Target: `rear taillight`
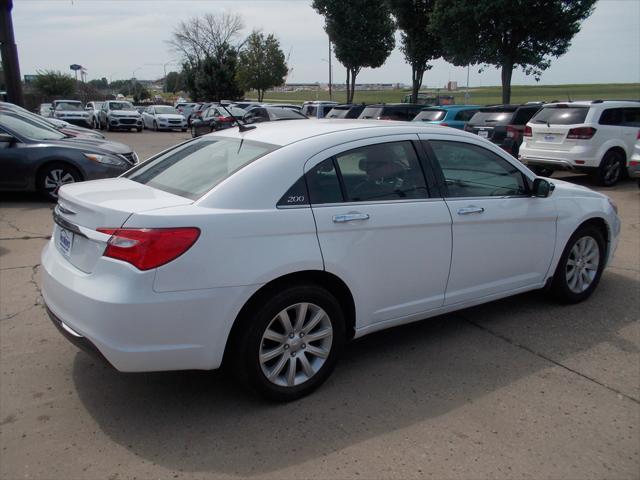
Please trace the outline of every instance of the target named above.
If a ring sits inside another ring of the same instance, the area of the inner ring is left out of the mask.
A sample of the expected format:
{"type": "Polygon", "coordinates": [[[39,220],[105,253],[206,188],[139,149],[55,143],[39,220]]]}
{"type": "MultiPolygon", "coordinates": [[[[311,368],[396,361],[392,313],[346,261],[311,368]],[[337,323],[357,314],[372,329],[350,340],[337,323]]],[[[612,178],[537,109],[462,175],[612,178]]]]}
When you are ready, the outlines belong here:
{"type": "Polygon", "coordinates": [[[570,129],[567,135],[567,139],[591,139],[597,130],[591,127],[580,127],[576,128],[570,129]]]}
{"type": "Polygon", "coordinates": [[[219,116],[215,118],[217,119],[216,120],[220,122],[233,122],[234,120],[234,118],[232,117],[219,116]]]}
{"type": "Polygon", "coordinates": [[[532,128],[529,126],[525,126],[525,128],[523,132],[523,137],[532,137],[532,128]]]}
{"type": "Polygon", "coordinates": [[[196,241],[200,234],[200,229],[193,227],[142,229],[128,228],[115,229],[109,228],[98,228],[99,232],[111,235],[103,255],[107,257],[127,262],[131,264],[140,270],[149,270],[167,264],[187,251],[196,241]]]}
{"type": "Polygon", "coordinates": [[[509,125],[506,128],[506,135],[508,138],[517,139],[519,138],[520,134],[519,130],[513,126],[509,125]]]}
{"type": "Polygon", "coordinates": [[[445,122],[442,122],[438,125],[443,126],[449,126],[449,124],[445,122]]]}

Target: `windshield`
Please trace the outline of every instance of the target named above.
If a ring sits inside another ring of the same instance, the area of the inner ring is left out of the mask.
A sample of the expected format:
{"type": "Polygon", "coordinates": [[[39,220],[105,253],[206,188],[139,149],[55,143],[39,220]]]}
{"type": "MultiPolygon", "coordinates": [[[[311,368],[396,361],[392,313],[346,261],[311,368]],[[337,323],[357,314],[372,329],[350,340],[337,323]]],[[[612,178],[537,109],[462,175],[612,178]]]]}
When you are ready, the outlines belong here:
{"type": "Polygon", "coordinates": [[[220,182],[229,177],[246,165],[278,148],[274,145],[238,139],[229,138],[201,137],[194,141],[188,142],[154,159],[147,161],[123,176],[132,180],[171,193],[195,200],[203,195],[220,182]]]}
{"type": "Polygon", "coordinates": [[[504,124],[508,124],[510,121],[514,113],[514,110],[509,110],[488,109],[482,110],[474,114],[469,123],[475,125],[481,125],[485,124],[489,125],[504,124]]]}
{"type": "Polygon", "coordinates": [[[568,125],[585,123],[584,122],[589,109],[588,107],[578,107],[555,106],[542,108],[532,119],[531,122],[545,124],[568,125]]]}
{"type": "Polygon", "coordinates": [[[110,101],[109,106],[111,110],[134,110],[134,109],[133,105],[129,102],[111,102],[110,101]]]}
{"type": "Polygon", "coordinates": [[[41,123],[37,123],[29,119],[8,114],[0,113],[0,127],[4,128],[18,135],[33,140],[58,140],[66,137],[65,135],[56,130],[41,123]]]}
{"type": "Polygon", "coordinates": [[[414,121],[426,121],[424,122],[433,121],[438,121],[443,120],[446,114],[446,110],[424,110],[419,112],[414,119],[414,121]]]}
{"type": "Polygon", "coordinates": [[[55,110],[60,111],[78,111],[82,110],[82,104],[79,102],[60,102],[56,104],[55,110]]]}
{"type": "Polygon", "coordinates": [[[359,117],[361,119],[375,119],[381,116],[383,109],[382,107],[366,107],[362,112],[359,117]]]}
{"type": "Polygon", "coordinates": [[[168,106],[156,106],[155,109],[156,114],[179,114],[179,113],[175,108],[168,106]]]}
{"type": "Polygon", "coordinates": [[[268,110],[270,116],[272,120],[307,119],[307,117],[301,113],[297,111],[292,110],[285,108],[273,108],[268,110]]]}

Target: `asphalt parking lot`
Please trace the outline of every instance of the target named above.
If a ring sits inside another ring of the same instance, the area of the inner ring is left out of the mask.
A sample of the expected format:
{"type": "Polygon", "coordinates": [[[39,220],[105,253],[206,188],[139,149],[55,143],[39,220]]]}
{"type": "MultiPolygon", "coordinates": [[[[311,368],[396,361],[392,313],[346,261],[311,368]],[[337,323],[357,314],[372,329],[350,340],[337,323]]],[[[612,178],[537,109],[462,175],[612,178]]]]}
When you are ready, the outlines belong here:
{"type": "MultiPolygon", "coordinates": [[[[572,307],[555,304],[539,293],[530,293],[369,336],[352,343],[332,377],[317,393],[289,405],[270,404],[248,396],[219,372],[183,372],[148,374],[121,374],[98,363],[63,339],[46,316],[39,293],[39,255],[52,229],[51,206],[32,195],[3,195],[0,210],[0,478],[9,479],[235,478],[242,476],[279,479],[322,478],[461,478],[640,478],[640,191],[632,181],[603,190],[617,202],[623,223],[620,245],[595,294],[586,302],[572,307]]],[[[132,145],[143,159],[190,136],[182,133],[109,133],[109,138],[132,145]]],[[[564,174],[563,178],[592,187],[588,177],[564,174]]]]}

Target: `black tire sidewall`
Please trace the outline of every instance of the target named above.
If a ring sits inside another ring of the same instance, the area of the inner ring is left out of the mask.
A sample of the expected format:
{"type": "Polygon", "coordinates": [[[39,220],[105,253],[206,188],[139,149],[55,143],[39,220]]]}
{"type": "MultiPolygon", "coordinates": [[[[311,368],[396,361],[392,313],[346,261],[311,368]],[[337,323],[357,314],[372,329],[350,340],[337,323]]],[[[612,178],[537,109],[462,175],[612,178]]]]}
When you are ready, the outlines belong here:
{"type": "Polygon", "coordinates": [[[237,378],[246,386],[255,392],[268,399],[276,401],[291,401],[306,395],[318,388],[331,374],[344,347],[345,339],[345,324],[344,315],[337,299],[325,289],[314,285],[303,285],[287,288],[265,299],[247,312],[237,339],[236,354],[234,365],[237,378]],[[286,307],[303,302],[316,304],[326,312],[332,324],[333,332],[331,351],[324,364],[318,372],[311,379],[300,385],[292,387],[281,387],[270,382],[263,374],[259,360],[259,349],[264,331],[275,316],[286,307]]]}
{"type": "Polygon", "coordinates": [[[623,159],[619,153],[614,151],[608,151],[604,156],[598,169],[597,173],[598,183],[602,186],[612,186],[619,182],[623,177],[623,171],[625,167],[623,159]],[[605,179],[606,169],[606,165],[612,160],[619,163],[620,168],[618,177],[614,182],[610,182],[605,179]]]}
{"type": "Polygon", "coordinates": [[[606,255],[607,253],[606,242],[602,235],[601,231],[595,227],[588,225],[580,228],[572,235],[566,245],[555,272],[552,284],[552,293],[558,300],[564,303],[577,303],[587,299],[593,292],[596,288],[599,282],[606,263],[606,255]],[[592,283],[584,292],[576,293],[570,290],[567,284],[566,275],[566,265],[572,248],[579,239],[586,236],[589,236],[595,239],[599,247],[600,253],[600,258],[597,273],[592,283]]]}

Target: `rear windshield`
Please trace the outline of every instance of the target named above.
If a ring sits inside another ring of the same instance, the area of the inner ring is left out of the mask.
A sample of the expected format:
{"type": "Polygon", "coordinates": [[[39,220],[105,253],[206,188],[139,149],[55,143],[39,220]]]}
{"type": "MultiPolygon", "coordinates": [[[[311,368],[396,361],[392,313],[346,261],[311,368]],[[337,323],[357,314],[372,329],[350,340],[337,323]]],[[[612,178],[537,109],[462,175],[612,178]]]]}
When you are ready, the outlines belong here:
{"type": "Polygon", "coordinates": [[[514,114],[514,118],[513,118],[511,123],[515,125],[526,125],[530,120],[537,112],[541,107],[522,107],[517,110],[514,114]]]}
{"type": "Polygon", "coordinates": [[[589,109],[588,107],[570,107],[554,106],[542,108],[531,120],[531,122],[536,123],[548,124],[565,125],[579,124],[584,123],[589,109]]]}
{"type": "Polygon", "coordinates": [[[326,117],[327,118],[345,118],[351,108],[352,107],[333,107],[328,113],[326,117]]]}
{"type": "Polygon", "coordinates": [[[127,172],[124,177],[149,186],[194,200],[198,199],[216,185],[253,161],[279,148],[274,145],[240,139],[203,137],[186,143],[127,172]]]}
{"type": "Polygon", "coordinates": [[[270,115],[273,120],[307,119],[307,117],[298,111],[285,108],[272,108],[268,110],[270,115]]]}
{"type": "Polygon", "coordinates": [[[361,119],[376,119],[382,115],[383,109],[382,107],[366,107],[362,112],[359,117],[361,119]]]}
{"type": "Polygon", "coordinates": [[[468,123],[475,125],[481,125],[485,124],[489,125],[504,124],[509,124],[514,113],[513,109],[509,111],[505,110],[479,110],[471,119],[468,123]]]}
{"type": "Polygon", "coordinates": [[[59,111],[78,111],[82,110],[82,104],[79,102],[58,102],[56,105],[55,109],[59,111]]]}
{"type": "Polygon", "coordinates": [[[425,110],[418,113],[414,119],[414,121],[439,121],[445,118],[446,112],[445,110],[425,110]]]}

